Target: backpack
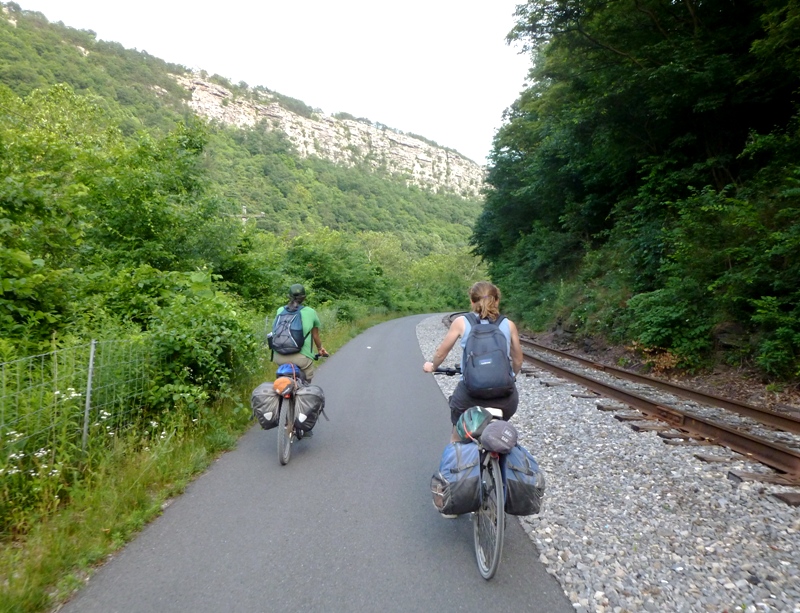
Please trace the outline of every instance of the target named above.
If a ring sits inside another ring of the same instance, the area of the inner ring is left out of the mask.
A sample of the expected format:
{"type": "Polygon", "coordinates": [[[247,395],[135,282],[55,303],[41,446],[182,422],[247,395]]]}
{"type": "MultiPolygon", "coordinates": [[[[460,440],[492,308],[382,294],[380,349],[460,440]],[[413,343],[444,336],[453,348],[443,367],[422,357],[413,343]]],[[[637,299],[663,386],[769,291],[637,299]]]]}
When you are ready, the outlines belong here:
{"type": "Polygon", "coordinates": [[[506,397],[512,394],[515,388],[515,381],[508,356],[508,344],[505,336],[498,326],[505,318],[501,314],[495,322],[481,321],[474,312],[466,315],[471,325],[471,329],[466,340],[462,362],[462,377],[468,393],[475,398],[488,399],[506,397]]]}
{"type": "Polygon", "coordinates": [[[284,355],[296,354],[300,352],[304,344],[308,334],[303,335],[303,327],[301,314],[302,306],[295,310],[289,310],[286,308],[279,314],[275,318],[271,333],[268,337],[268,343],[271,350],[277,353],[284,355]]]}
{"type": "Polygon", "coordinates": [[[442,455],[438,472],[433,475],[431,481],[431,489],[434,505],[439,512],[445,514],[464,514],[476,511],[480,506],[481,499],[480,476],[480,454],[478,446],[473,443],[450,443],[446,447],[442,455]]]}
{"type": "Polygon", "coordinates": [[[532,454],[518,443],[507,455],[501,456],[501,467],[506,488],[505,510],[508,514],[524,516],[539,513],[545,488],[545,481],[544,476],[532,454]]]}

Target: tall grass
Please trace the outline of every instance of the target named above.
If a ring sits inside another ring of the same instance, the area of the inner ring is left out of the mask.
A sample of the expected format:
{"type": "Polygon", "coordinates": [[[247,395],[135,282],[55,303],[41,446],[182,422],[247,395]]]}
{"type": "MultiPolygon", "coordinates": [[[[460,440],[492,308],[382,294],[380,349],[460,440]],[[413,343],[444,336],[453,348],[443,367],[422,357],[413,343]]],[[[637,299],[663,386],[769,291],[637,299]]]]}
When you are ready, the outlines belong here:
{"type": "MultiPolygon", "coordinates": [[[[166,502],[178,494],[221,453],[234,447],[240,435],[250,426],[249,395],[254,386],[274,375],[274,366],[265,363],[260,373],[239,382],[235,395],[197,413],[176,409],[130,429],[90,457],[83,477],[70,482],[60,499],[55,499],[34,509],[23,519],[28,528],[25,533],[6,536],[0,546],[0,613],[39,613],[57,605],[83,584],[94,568],[127,542],[148,522],[159,515],[166,502]]],[[[373,313],[352,322],[335,322],[335,316],[322,310],[324,347],[333,352],[366,328],[397,316],[390,313],[373,313]]]]}

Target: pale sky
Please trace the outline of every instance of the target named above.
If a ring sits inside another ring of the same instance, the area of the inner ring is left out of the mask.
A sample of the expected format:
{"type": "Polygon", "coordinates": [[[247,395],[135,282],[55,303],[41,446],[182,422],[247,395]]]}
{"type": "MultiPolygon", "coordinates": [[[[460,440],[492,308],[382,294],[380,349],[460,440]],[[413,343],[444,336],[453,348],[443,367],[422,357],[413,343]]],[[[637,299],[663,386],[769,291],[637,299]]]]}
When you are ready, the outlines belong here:
{"type": "Polygon", "coordinates": [[[118,42],[126,47],[145,51],[164,60],[254,86],[261,85],[328,113],[345,112],[406,132],[415,133],[455,150],[484,165],[504,110],[514,102],[524,86],[530,60],[504,41],[514,24],[513,13],[520,0],[406,0],[393,3],[376,0],[275,0],[209,2],[205,0],[138,0],[132,3],[107,0],[16,0],[23,10],[42,12],[49,21],[96,32],[98,39],[118,42]]]}

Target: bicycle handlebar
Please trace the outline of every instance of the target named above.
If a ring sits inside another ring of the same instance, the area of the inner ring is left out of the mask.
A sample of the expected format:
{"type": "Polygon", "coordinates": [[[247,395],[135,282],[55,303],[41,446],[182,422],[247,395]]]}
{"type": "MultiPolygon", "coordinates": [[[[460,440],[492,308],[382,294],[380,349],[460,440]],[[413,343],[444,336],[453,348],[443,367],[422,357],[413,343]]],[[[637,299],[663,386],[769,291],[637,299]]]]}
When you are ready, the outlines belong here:
{"type": "Polygon", "coordinates": [[[433,371],[433,374],[444,374],[449,376],[453,376],[457,374],[461,374],[462,373],[460,365],[455,366],[457,367],[451,367],[445,368],[441,367],[441,366],[433,371]]]}

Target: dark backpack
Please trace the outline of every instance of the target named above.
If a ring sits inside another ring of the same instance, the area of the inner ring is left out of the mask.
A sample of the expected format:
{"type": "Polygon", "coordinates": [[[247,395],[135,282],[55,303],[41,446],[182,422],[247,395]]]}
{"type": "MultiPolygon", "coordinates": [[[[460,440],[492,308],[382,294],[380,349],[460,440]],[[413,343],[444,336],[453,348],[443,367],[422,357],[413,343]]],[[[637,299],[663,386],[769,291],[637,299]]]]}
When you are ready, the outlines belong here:
{"type": "Polygon", "coordinates": [[[469,395],[476,398],[487,399],[506,397],[512,394],[515,388],[515,382],[508,356],[508,346],[506,337],[498,326],[505,318],[501,315],[493,322],[487,320],[481,321],[475,313],[465,314],[472,326],[466,341],[461,367],[463,380],[469,395]]]}
{"type": "Polygon", "coordinates": [[[303,327],[301,314],[302,306],[294,310],[285,309],[274,319],[271,335],[267,336],[270,349],[277,353],[284,355],[296,354],[300,352],[306,339],[308,334],[303,335],[303,327]]]}

